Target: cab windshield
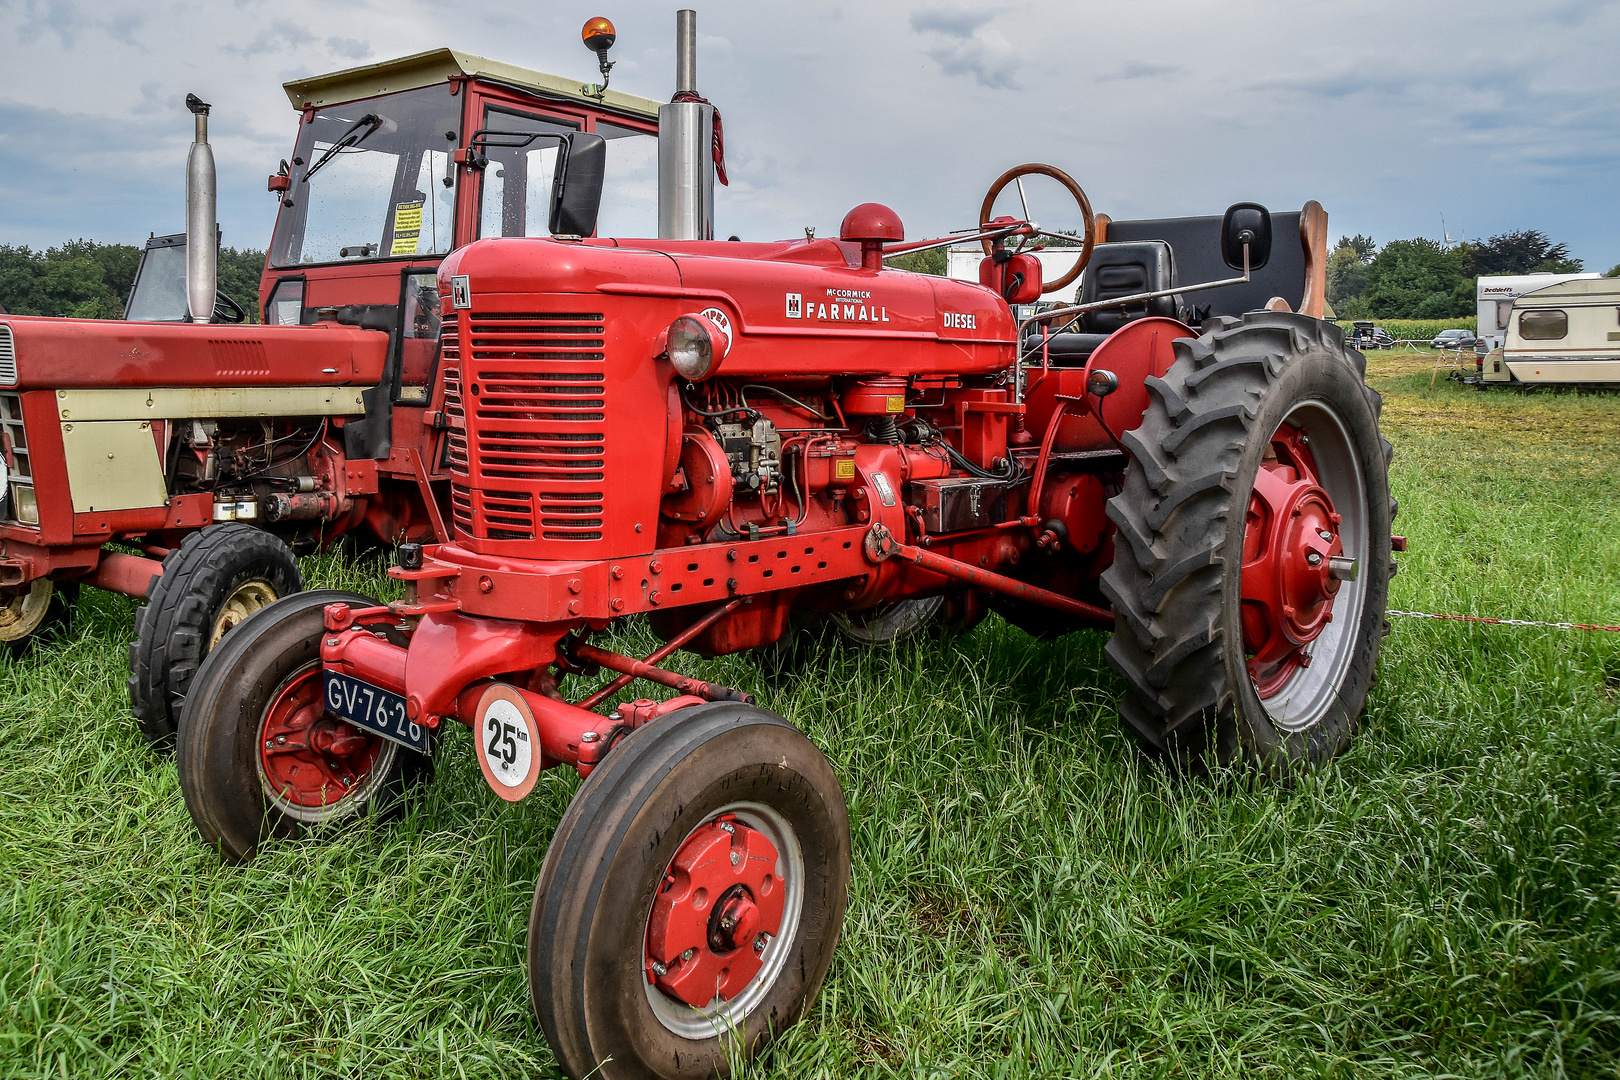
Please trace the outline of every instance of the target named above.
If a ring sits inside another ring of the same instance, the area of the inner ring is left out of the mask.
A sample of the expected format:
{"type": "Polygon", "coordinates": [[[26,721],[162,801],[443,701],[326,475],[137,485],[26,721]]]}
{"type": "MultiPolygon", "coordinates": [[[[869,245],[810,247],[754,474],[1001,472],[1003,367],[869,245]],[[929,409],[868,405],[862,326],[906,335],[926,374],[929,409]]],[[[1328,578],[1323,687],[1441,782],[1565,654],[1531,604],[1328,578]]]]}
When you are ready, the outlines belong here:
{"type": "Polygon", "coordinates": [[[291,174],[292,186],[286,194],[273,241],[271,262],[279,266],[443,254],[451,249],[456,172],[451,166],[451,154],[459,143],[460,103],[446,84],[386,95],[318,110],[301,129],[291,174]]]}

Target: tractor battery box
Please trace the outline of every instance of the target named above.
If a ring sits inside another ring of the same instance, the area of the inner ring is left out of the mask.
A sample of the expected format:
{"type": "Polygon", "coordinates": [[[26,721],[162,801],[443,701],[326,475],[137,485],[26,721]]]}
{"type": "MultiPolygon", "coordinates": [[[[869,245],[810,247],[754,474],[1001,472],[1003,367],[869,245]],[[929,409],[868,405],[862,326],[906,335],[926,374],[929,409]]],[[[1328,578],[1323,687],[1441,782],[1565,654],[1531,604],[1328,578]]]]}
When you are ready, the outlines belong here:
{"type": "Polygon", "coordinates": [[[1002,520],[1006,491],[1004,482],[967,477],[913,481],[907,484],[908,503],[922,509],[924,530],[931,535],[940,535],[989,526],[1002,520]]]}

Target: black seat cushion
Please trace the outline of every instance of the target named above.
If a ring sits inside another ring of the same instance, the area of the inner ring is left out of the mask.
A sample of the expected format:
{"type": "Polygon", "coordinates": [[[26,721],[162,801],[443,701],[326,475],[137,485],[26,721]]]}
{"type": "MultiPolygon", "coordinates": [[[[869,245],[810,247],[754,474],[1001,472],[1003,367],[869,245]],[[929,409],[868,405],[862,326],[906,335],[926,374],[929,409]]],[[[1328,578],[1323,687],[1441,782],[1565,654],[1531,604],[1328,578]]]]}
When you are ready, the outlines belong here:
{"type": "MultiPolygon", "coordinates": [[[[1082,304],[1140,293],[1174,288],[1176,284],[1174,258],[1169,244],[1160,239],[1098,244],[1085,271],[1079,298],[1082,304]]],[[[1082,318],[1085,331],[1107,335],[1132,320],[1152,316],[1177,317],[1179,299],[1172,295],[1134,303],[1124,307],[1086,312],[1082,318]]]]}

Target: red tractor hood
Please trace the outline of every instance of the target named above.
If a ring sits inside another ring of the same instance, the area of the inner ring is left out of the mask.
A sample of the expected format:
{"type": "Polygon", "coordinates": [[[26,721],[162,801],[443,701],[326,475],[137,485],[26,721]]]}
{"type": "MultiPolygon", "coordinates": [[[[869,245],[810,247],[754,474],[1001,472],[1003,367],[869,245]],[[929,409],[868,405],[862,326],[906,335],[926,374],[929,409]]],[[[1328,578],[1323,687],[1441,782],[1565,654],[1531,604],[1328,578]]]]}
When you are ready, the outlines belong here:
{"type": "Polygon", "coordinates": [[[892,269],[864,270],[857,246],[829,240],[764,243],[621,240],[559,241],[548,239],[504,238],[477,241],[449,255],[440,268],[440,295],[450,294],[452,277],[467,276],[473,310],[525,310],[524,296],[543,305],[545,295],[596,294],[605,297],[639,297],[674,302],[674,313],[718,311],[731,339],[722,373],[781,377],[874,374],[967,374],[994,371],[1008,366],[1017,328],[1007,305],[991,291],[974,284],[892,269]]]}
{"type": "Polygon", "coordinates": [[[0,318],[12,330],[19,388],[86,388],[374,385],[381,380],[388,347],[387,334],[332,324],[289,326],[145,323],[15,316],[0,318]]]}

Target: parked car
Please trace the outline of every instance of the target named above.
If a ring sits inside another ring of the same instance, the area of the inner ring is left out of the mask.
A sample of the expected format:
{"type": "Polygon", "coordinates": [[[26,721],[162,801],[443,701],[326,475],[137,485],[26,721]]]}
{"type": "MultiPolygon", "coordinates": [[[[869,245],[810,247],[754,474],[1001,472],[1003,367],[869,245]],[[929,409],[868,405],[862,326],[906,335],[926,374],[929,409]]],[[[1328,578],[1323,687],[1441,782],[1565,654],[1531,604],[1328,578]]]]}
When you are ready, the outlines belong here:
{"type": "Polygon", "coordinates": [[[1357,349],[1378,348],[1393,348],[1396,340],[1385,328],[1375,325],[1369,321],[1354,321],[1350,344],[1357,349]]]}
{"type": "Polygon", "coordinates": [[[1458,349],[1473,348],[1477,342],[1476,336],[1471,332],[1465,329],[1448,329],[1440,332],[1429,343],[1431,349],[1458,349]]]}

